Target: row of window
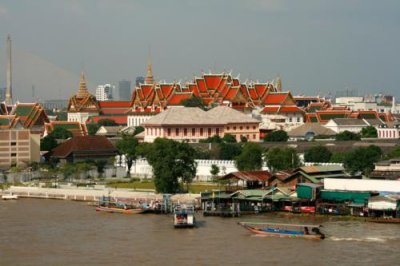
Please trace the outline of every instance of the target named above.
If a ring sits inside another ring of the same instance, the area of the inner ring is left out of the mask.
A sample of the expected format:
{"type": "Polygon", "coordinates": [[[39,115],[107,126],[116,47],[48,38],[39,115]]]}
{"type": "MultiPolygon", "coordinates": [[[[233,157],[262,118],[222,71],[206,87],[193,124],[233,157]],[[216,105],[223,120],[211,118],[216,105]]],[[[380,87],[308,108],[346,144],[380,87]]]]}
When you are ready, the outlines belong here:
{"type": "MultiPolygon", "coordinates": [[[[242,130],[245,128],[242,126],[238,126],[240,127],[234,126],[233,125],[232,130],[237,130],[238,127],[240,129],[238,130],[242,130]]],[[[253,128],[251,129],[256,130],[257,127],[255,125],[251,127],[253,128]]],[[[245,126],[246,130],[250,130],[250,126],[246,126],[246,128],[245,126]]],[[[232,128],[229,126],[228,125],[227,130],[229,130],[232,128]]]]}

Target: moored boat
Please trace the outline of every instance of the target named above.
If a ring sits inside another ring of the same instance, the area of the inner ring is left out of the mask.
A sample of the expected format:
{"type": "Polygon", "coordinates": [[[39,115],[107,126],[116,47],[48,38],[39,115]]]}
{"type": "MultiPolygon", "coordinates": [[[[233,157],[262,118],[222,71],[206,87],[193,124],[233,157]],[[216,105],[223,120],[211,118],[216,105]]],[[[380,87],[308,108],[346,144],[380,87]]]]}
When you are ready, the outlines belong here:
{"type": "Polygon", "coordinates": [[[173,218],[175,228],[192,227],[196,226],[195,225],[194,206],[178,205],[174,207],[174,220],[173,218]]]}
{"type": "Polygon", "coordinates": [[[400,218],[386,217],[372,217],[366,220],[369,222],[380,223],[396,223],[400,224],[400,218]]]}
{"type": "Polygon", "coordinates": [[[18,195],[16,195],[12,193],[8,194],[2,195],[2,199],[5,200],[16,200],[18,199],[18,195]]]}
{"type": "Polygon", "coordinates": [[[146,210],[146,208],[132,206],[122,202],[114,202],[109,200],[109,198],[105,197],[99,202],[99,203],[97,207],[96,206],[96,211],[112,213],[131,214],[135,214],[144,213],[146,210]]]}
{"type": "Polygon", "coordinates": [[[257,235],[266,236],[278,237],[293,238],[301,238],[313,240],[320,240],[325,238],[325,236],[320,230],[321,225],[312,225],[292,224],[270,223],[259,223],[243,222],[238,223],[251,232],[257,235]]]}

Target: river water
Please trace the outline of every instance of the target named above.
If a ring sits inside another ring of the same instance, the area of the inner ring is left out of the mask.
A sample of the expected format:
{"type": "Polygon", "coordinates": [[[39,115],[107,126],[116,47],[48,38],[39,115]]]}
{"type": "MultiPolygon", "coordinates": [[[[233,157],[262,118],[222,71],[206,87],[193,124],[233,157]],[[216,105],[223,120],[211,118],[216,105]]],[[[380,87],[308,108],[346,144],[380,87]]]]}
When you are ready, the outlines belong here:
{"type": "Polygon", "coordinates": [[[234,218],[204,217],[200,214],[197,215],[199,226],[193,229],[173,229],[172,215],[157,215],[153,214],[131,215],[97,213],[93,207],[81,202],[50,200],[21,199],[16,201],[0,201],[0,265],[295,265],[400,265],[400,225],[366,223],[362,221],[345,221],[332,217],[324,218],[289,216],[272,214],[234,218]],[[259,221],[318,223],[323,225],[323,231],[327,236],[327,240],[317,241],[253,236],[236,222],[243,221],[259,221]]]}

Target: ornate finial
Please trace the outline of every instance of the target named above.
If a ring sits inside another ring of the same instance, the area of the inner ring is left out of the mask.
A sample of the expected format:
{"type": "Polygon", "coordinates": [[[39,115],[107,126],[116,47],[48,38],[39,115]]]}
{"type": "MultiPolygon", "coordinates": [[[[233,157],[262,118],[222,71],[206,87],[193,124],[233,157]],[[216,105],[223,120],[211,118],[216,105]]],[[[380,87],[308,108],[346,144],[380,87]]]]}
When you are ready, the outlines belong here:
{"type": "Polygon", "coordinates": [[[149,48],[148,63],[147,70],[147,74],[145,80],[145,84],[153,84],[154,82],[152,70],[151,53],[150,46],[149,48]]]}
{"type": "Polygon", "coordinates": [[[275,85],[277,92],[281,92],[282,90],[282,82],[280,77],[279,74],[276,80],[276,84],[275,85]]]}
{"type": "Polygon", "coordinates": [[[86,86],[86,82],[84,74],[83,70],[81,73],[80,79],[79,88],[77,95],[78,98],[83,98],[90,94],[89,93],[86,86]]]}

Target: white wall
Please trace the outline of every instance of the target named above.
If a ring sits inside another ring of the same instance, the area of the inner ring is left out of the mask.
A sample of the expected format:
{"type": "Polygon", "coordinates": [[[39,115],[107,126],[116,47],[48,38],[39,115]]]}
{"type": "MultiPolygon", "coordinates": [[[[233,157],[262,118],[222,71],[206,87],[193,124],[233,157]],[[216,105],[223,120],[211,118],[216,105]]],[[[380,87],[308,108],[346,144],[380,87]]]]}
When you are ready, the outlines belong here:
{"type": "Polygon", "coordinates": [[[334,190],[355,191],[368,191],[387,192],[391,192],[400,193],[400,181],[394,180],[396,181],[390,180],[380,180],[358,179],[343,179],[326,178],[324,181],[324,189],[334,190]]]}

